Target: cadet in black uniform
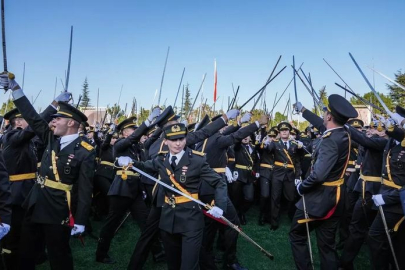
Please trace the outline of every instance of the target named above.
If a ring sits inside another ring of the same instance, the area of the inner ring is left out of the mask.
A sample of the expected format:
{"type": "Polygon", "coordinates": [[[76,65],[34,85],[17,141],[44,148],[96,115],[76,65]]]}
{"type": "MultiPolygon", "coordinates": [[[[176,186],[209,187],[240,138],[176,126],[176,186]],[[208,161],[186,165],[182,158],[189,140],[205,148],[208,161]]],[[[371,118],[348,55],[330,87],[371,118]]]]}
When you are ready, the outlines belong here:
{"type": "MultiPolygon", "coordinates": [[[[10,202],[11,202],[10,197],[11,194],[10,189],[9,176],[5,164],[3,157],[0,149],[0,220],[2,227],[0,227],[0,249],[3,245],[1,240],[8,234],[10,230],[11,218],[11,210],[12,208],[10,202]]],[[[4,270],[3,256],[0,260],[0,269],[4,270]]]]}
{"type": "MultiPolygon", "coordinates": [[[[21,232],[21,228],[25,212],[22,205],[35,183],[37,174],[37,157],[34,139],[38,139],[33,131],[22,117],[18,109],[14,109],[5,114],[4,119],[9,120],[11,124],[11,129],[2,137],[3,151],[3,155],[4,159],[10,179],[11,199],[12,208],[11,231],[4,240],[4,246],[9,252],[5,254],[4,258],[8,269],[18,269],[20,258],[19,249],[21,232]]],[[[51,120],[51,115],[57,111],[50,105],[41,115],[47,123],[51,120]]],[[[56,98],[57,102],[65,97],[67,101],[70,97],[70,93],[64,93],[56,98]]]]}
{"type": "MultiPolygon", "coordinates": [[[[161,211],[161,207],[157,206],[156,200],[156,196],[155,194],[153,201],[152,207],[146,223],[145,228],[136,244],[135,248],[128,266],[128,270],[141,269],[146,261],[153,241],[159,232],[158,228],[161,211]]],[[[192,146],[214,134],[220,129],[224,127],[229,119],[233,119],[237,117],[240,112],[237,110],[231,110],[203,128],[196,132],[187,133],[186,142],[187,147],[192,146]]],[[[177,122],[178,117],[174,112],[171,106],[168,106],[162,114],[157,118],[155,122],[157,126],[163,127],[177,122]]],[[[152,145],[149,149],[149,159],[152,160],[157,157],[159,153],[164,154],[168,152],[167,147],[164,143],[164,139],[160,138],[152,144],[152,145]]],[[[155,174],[156,178],[159,175],[155,174]]],[[[158,190],[159,186],[155,189],[158,190]]]]}
{"type": "MultiPolygon", "coordinates": [[[[159,172],[161,181],[197,199],[201,182],[205,181],[215,188],[215,198],[216,206],[208,212],[217,218],[221,217],[223,212],[221,209],[226,209],[227,194],[226,185],[221,176],[211,169],[207,163],[204,155],[199,154],[186,147],[186,137],[187,129],[183,123],[169,125],[164,128],[165,142],[169,149],[169,153],[160,155],[151,161],[141,162],[134,161],[134,166],[146,171],[159,172]]],[[[186,270],[199,269],[199,253],[202,241],[204,224],[204,216],[202,212],[201,206],[187,198],[179,195],[169,190],[158,189],[161,194],[157,196],[164,196],[164,201],[159,226],[161,233],[167,256],[168,270],[181,269],[186,270]]],[[[122,157],[118,162],[125,165],[128,161],[121,161],[122,157]]]]}
{"type": "MultiPolygon", "coordinates": [[[[227,162],[227,151],[228,147],[240,141],[258,129],[262,125],[267,124],[268,118],[263,116],[260,120],[245,127],[229,135],[223,135],[219,132],[197,144],[196,150],[206,155],[207,162],[212,169],[220,175],[225,183],[225,174],[227,162]]],[[[213,256],[208,256],[212,253],[215,236],[221,224],[207,217],[206,216],[205,221],[204,236],[202,249],[202,254],[200,262],[201,269],[216,269],[213,256]]],[[[237,232],[228,226],[224,227],[224,245],[225,249],[224,256],[224,267],[232,269],[246,269],[240,266],[236,257],[237,232]]],[[[202,182],[199,193],[201,201],[210,204],[214,201],[215,190],[206,183],[202,182]]],[[[234,224],[239,225],[239,220],[235,209],[228,197],[225,217],[234,224]]],[[[252,115],[248,113],[242,117],[241,122],[248,122],[252,115]]],[[[204,121],[198,124],[198,129],[205,127],[204,121]]]]}
{"type": "Polygon", "coordinates": [[[93,201],[96,208],[96,215],[98,219],[100,216],[108,212],[108,199],[107,194],[115,176],[114,163],[113,151],[113,147],[118,138],[118,133],[115,132],[115,126],[116,125],[112,124],[106,134],[105,140],[102,143],[99,150],[99,161],[95,175],[94,184],[94,196],[93,201]]]}
{"type": "Polygon", "coordinates": [[[255,171],[256,171],[254,167],[258,160],[258,154],[254,146],[250,144],[251,140],[250,134],[240,142],[235,143],[234,147],[235,155],[235,169],[234,174],[236,181],[232,183],[231,188],[232,197],[232,202],[238,212],[239,218],[242,225],[246,225],[247,222],[245,214],[249,209],[253,202],[254,198],[254,188],[253,183],[256,179],[255,171]]]}
{"type": "Polygon", "coordinates": [[[381,176],[383,152],[388,140],[384,130],[379,131],[376,129],[371,130],[373,135],[369,138],[362,132],[350,126],[350,133],[352,140],[364,147],[365,151],[359,179],[356,184],[355,189],[360,195],[354,207],[351,221],[349,227],[350,236],[346,239],[341,259],[341,264],[342,268],[353,269],[353,262],[366,238],[369,227],[378,212],[374,209],[372,209],[372,196],[378,193],[381,185],[381,176]]]}
{"type": "MultiPolygon", "coordinates": [[[[111,264],[116,262],[108,255],[111,242],[118,227],[124,217],[126,212],[130,210],[133,217],[138,223],[142,231],[148,215],[148,210],[143,199],[143,190],[141,186],[140,177],[138,173],[121,169],[118,169],[113,182],[108,193],[110,201],[110,209],[105,223],[100,232],[100,237],[96,252],[96,261],[102,263],[111,264]]],[[[136,117],[131,117],[121,122],[116,128],[122,133],[123,137],[117,140],[113,148],[114,158],[116,159],[122,156],[128,156],[135,160],[139,160],[140,153],[139,144],[140,139],[147,131],[152,122],[160,113],[160,108],[155,108],[151,113],[146,121],[142,123],[138,128],[136,125],[136,117]]]]}
{"type": "Polygon", "coordinates": [[[271,229],[274,230],[278,229],[280,216],[280,205],[282,194],[285,197],[288,203],[288,213],[291,219],[295,210],[294,204],[295,192],[295,184],[296,180],[300,179],[301,170],[300,167],[300,157],[303,144],[289,139],[289,133],[292,128],[290,124],[286,122],[281,122],[277,127],[280,133],[280,139],[270,142],[265,148],[265,150],[274,155],[274,165],[271,188],[271,229]]]}
{"type": "Polygon", "coordinates": [[[276,127],[272,127],[268,133],[266,138],[263,139],[261,145],[260,143],[260,148],[259,152],[260,156],[260,163],[259,168],[260,166],[259,174],[260,172],[260,209],[259,220],[258,222],[261,227],[265,224],[265,219],[270,220],[270,209],[271,205],[269,200],[270,196],[272,177],[274,165],[274,158],[272,154],[264,149],[266,145],[275,140],[278,134],[276,127]]]}
{"type": "MultiPolygon", "coordinates": [[[[405,135],[404,130],[398,127],[394,127],[391,123],[386,122],[387,132],[390,138],[384,151],[382,167],[382,183],[379,194],[374,195],[372,199],[377,207],[382,206],[387,226],[391,233],[390,234],[398,262],[399,269],[405,269],[404,246],[404,235],[405,229],[404,224],[404,211],[401,206],[401,202],[399,194],[400,189],[405,187],[405,135]]],[[[369,230],[367,243],[370,248],[372,265],[373,269],[380,269],[384,270],[391,269],[395,269],[388,240],[380,212],[379,211],[369,230]]],[[[401,128],[404,125],[405,115],[403,109],[397,106],[397,113],[391,115],[401,128]]]]}
{"type": "Polygon", "coordinates": [[[2,80],[3,87],[5,80],[9,89],[13,90],[14,103],[24,118],[39,137],[47,146],[42,158],[37,182],[33,187],[23,205],[27,212],[23,222],[21,252],[21,269],[35,269],[35,263],[37,244],[41,238],[45,239],[50,264],[52,269],[73,269],[73,260],[69,244],[70,235],[80,234],[84,232],[85,228],[84,224],[88,218],[90,207],[93,187],[92,182],[94,171],[95,152],[93,147],[87,143],[77,134],[80,122],[87,121],[86,116],[74,107],[64,102],[59,102],[58,110],[52,123],[54,127],[53,132],[47,123],[39,116],[22,91],[18,84],[13,80],[14,74],[2,74],[2,80]],[[71,197],[72,189],[74,192],[71,197]]]}
{"type": "MultiPolygon", "coordinates": [[[[349,118],[357,117],[357,112],[349,102],[341,96],[333,94],[328,97],[329,106],[324,108],[323,122],[326,129],[319,144],[313,155],[313,163],[310,174],[307,178],[297,185],[297,190],[300,195],[305,197],[306,210],[309,217],[308,220],[304,211],[303,197],[297,204],[297,209],[291,227],[289,235],[295,264],[297,269],[312,269],[307,239],[306,223],[309,222],[309,230],[316,230],[317,241],[320,258],[320,265],[321,269],[337,269],[339,263],[335,245],[335,237],[340,216],[344,210],[341,186],[343,185],[345,172],[350,154],[350,138],[343,126],[349,118]]],[[[296,103],[296,108],[300,111],[318,117],[303,107],[300,103],[296,103]]]]}

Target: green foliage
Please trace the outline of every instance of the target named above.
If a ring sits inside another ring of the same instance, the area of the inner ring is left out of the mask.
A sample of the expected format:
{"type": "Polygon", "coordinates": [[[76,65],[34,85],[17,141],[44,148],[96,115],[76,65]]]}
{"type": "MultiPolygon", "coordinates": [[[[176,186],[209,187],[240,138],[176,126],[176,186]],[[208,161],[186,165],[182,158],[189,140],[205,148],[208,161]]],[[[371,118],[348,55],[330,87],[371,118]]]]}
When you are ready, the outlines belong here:
{"type": "Polygon", "coordinates": [[[0,110],[0,115],[3,115],[9,111],[15,108],[14,101],[13,103],[12,99],[10,99],[6,102],[3,102],[3,103],[0,110]]]}
{"type": "MultiPolygon", "coordinates": [[[[183,116],[187,116],[191,113],[190,112],[192,104],[191,93],[190,94],[189,84],[187,84],[185,90],[185,95],[183,105],[183,112],[182,110],[183,116]]],[[[184,118],[186,117],[182,117],[184,118]]]]}
{"type": "MultiPolygon", "coordinates": [[[[370,91],[362,96],[364,99],[381,108],[382,108],[381,104],[380,103],[377,99],[374,93],[370,91]]],[[[395,107],[393,103],[393,101],[390,97],[390,96],[382,94],[383,93],[378,93],[383,101],[388,107],[391,111],[395,107]]],[[[351,97],[350,100],[351,103],[357,105],[364,105],[364,103],[355,97],[351,97]]]]}
{"type": "Polygon", "coordinates": [[[85,108],[87,107],[91,107],[90,99],[89,94],[89,87],[87,79],[87,76],[83,84],[82,92],[82,96],[80,106],[85,108]]]}
{"type": "MultiPolygon", "coordinates": [[[[399,87],[393,84],[394,85],[387,84],[387,86],[390,92],[389,95],[391,98],[394,105],[398,105],[403,106],[403,105],[405,101],[405,91],[399,87]]],[[[395,72],[395,81],[400,84],[404,86],[405,86],[405,73],[402,73],[400,69],[396,74],[395,72]]]]}

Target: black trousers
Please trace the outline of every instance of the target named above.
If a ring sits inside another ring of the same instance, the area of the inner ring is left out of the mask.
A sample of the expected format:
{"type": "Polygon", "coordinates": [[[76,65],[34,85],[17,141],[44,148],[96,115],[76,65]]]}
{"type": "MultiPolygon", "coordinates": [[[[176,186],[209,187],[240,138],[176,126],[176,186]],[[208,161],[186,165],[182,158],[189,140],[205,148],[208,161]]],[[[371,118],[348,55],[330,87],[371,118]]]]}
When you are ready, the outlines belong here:
{"type": "Polygon", "coordinates": [[[17,205],[12,205],[12,211],[10,228],[10,232],[6,235],[2,241],[4,249],[8,250],[12,253],[4,253],[3,256],[5,264],[8,270],[19,269],[20,257],[20,243],[22,230],[22,226],[25,214],[25,210],[21,206],[17,205]]]}
{"type": "MultiPolygon", "coordinates": [[[[392,254],[380,212],[378,212],[369,230],[367,242],[371,252],[371,257],[372,265],[373,269],[384,270],[395,269],[395,265],[394,263],[392,254]]],[[[405,241],[405,227],[404,223],[399,227],[399,231],[393,233],[392,230],[397,223],[403,216],[403,214],[398,214],[384,211],[384,215],[389,229],[391,231],[390,234],[393,244],[396,256],[400,269],[405,269],[404,243],[405,241]]]]}
{"type": "MultiPolygon", "coordinates": [[[[213,252],[213,247],[216,234],[219,230],[223,231],[223,238],[222,238],[225,250],[224,255],[224,264],[232,264],[238,262],[236,255],[237,243],[238,238],[238,234],[235,230],[230,227],[220,223],[206,216],[205,217],[205,223],[204,232],[201,250],[200,255],[200,270],[212,270],[217,268],[215,264],[213,252]]],[[[238,226],[240,225],[240,223],[237,212],[229,198],[228,197],[227,204],[227,208],[224,212],[224,217],[226,218],[234,224],[238,226]]],[[[212,196],[201,196],[200,199],[205,203],[211,202],[214,198],[213,194],[212,196]]]]}
{"type": "Polygon", "coordinates": [[[253,183],[246,183],[236,180],[238,181],[233,182],[231,186],[231,190],[230,190],[232,194],[231,199],[232,197],[232,202],[234,205],[239,214],[245,214],[249,209],[253,202],[254,198],[254,188],[253,183]]]}
{"type": "Polygon", "coordinates": [[[291,219],[295,212],[294,204],[295,192],[295,186],[294,179],[289,179],[286,173],[283,179],[273,177],[271,184],[271,226],[278,226],[280,217],[280,204],[283,194],[288,203],[287,207],[288,207],[291,219]]]}
{"type": "Polygon", "coordinates": [[[127,270],[133,270],[142,269],[148,257],[148,255],[152,247],[154,240],[158,236],[160,231],[159,228],[159,224],[161,213],[161,207],[157,207],[152,205],[152,207],[147,218],[146,223],[142,232],[137,242],[134,250],[132,255],[127,270]]]}
{"type": "Polygon", "coordinates": [[[46,244],[50,266],[51,269],[56,270],[69,270],[73,269],[73,259],[69,243],[71,228],[67,226],[62,225],[44,224],[34,223],[30,221],[29,213],[27,214],[22,225],[21,246],[21,258],[20,260],[21,270],[31,270],[35,269],[35,261],[38,256],[38,252],[41,252],[41,248],[38,248],[39,243],[44,239],[46,244]]]}
{"type": "Polygon", "coordinates": [[[341,259],[341,265],[346,268],[350,269],[353,268],[353,263],[363,244],[367,236],[369,228],[377,213],[376,210],[372,209],[373,204],[372,195],[366,192],[364,202],[362,197],[359,198],[356,203],[353,210],[352,219],[349,226],[349,237],[346,239],[341,259]]]}
{"type": "MultiPolygon", "coordinates": [[[[319,252],[321,265],[321,269],[330,270],[338,269],[338,256],[335,247],[335,237],[339,220],[340,218],[333,215],[330,219],[309,222],[309,230],[311,231],[315,229],[316,232],[317,244],[319,252]]],[[[299,224],[297,221],[305,218],[304,211],[297,209],[293,219],[289,235],[293,255],[297,269],[304,270],[312,269],[308,244],[306,225],[305,223],[299,224]]]]}
{"type": "Polygon", "coordinates": [[[93,204],[95,207],[98,215],[107,214],[108,212],[109,206],[108,202],[109,202],[107,194],[113,180],[101,175],[96,175],[94,179],[94,191],[93,204]]]}
{"type": "Polygon", "coordinates": [[[345,210],[341,218],[341,221],[339,225],[339,243],[344,243],[349,236],[350,232],[349,230],[349,226],[351,222],[353,214],[353,210],[356,203],[359,197],[359,192],[352,190],[346,185],[345,192],[346,190],[345,201],[345,210]]]}
{"type": "Polygon", "coordinates": [[[148,210],[140,194],[134,199],[128,197],[114,196],[110,196],[110,206],[108,215],[105,223],[101,230],[100,235],[99,242],[97,247],[96,256],[98,258],[103,258],[107,256],[110,246],[112,240],[114,236],[116,230],[119,226],[125,216],[126,212],[129,210],[134,218],[138,223],[142,231],[143,230],[148,214],[148,210]]]}
{"type": "Polygon", "coordinates": [[[261,214],[266,214],[270,212],[270,199],[269,201],[270,196],[270,192],[271,182],[268,178],[261,176],[259,180],[260,182],[260,210],[261,214]]]}
{"type": "Polygon", "coordinates": [[[161,234],[165,250],[166,250],[168,270],[199,270],[199,258],[203,235],[203,229],[199,229],[199,230],[180,233],[174,233],[172,234],[165,231],[161,230],[161,234]]]}

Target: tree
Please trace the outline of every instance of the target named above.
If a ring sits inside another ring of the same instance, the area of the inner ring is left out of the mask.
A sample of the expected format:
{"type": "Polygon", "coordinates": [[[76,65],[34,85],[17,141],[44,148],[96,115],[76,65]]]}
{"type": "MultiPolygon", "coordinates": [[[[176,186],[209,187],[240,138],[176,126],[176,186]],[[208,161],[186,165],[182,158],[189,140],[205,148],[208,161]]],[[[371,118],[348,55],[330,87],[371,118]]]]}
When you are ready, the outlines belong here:
{"type": "MultiPolygon", "coordinates": [[[[363,95],[363,98],[373,104],[381,108],[383,108],[379,101],[377,99],[373,92],[369,92],[363,95]]],[[[383,93],[378,93],[381,98],[390,110],[393,110],[394,108],[393,100],[390,97],[390,96],[382,94],[383,93]]],[[[355,105],[364,105],[364,103],[355,97],[351,97],[350,102],[355,105]]]]}
{"type": "Polygon", "coordinates": [[[91,106],[89,94],[89,87],[87,79],[87,76],[83,84],[82,92],[82,96],[80,106],[83,107],[89,107],[91,106]]]}
{"type": "MultiPolygon", "coordinates": [[[[403,105],[405,101],[405,91],[399,87],[395,85],[386,84],[390,92],[389,95],[391,98],[394,105],[398,105],[403,106],[403,105]]],[[[405,73],[402,73],[400,69],[396,74],[395,72],[395,81],[400,84],[404,86],[405,86],[405,73]]]]}
{"type": "Polygon", "coordinates": [[[12,99],[7,100],[9,101],[3,103],[0,110],[0,115],[3,115],[11,110],[15,108],[15,105],[12,99]]]}
{"type": "Polygon", "coordinates": [[[323,105],[328,106],[329,102],[328,101],[328,96],[326,90],[326,86],[324,86],[319,90],[319,94],[320,100],[323,104],[323,105]]]}
{"type": "Polygon", "coordinates": [[[191,96],[189,88],[189,84],[186,85],[184,101],[183,106],[183,111],[185,118],[189,115],[191,109],[192,103],[192,99],[189,97],[191,96]]]}

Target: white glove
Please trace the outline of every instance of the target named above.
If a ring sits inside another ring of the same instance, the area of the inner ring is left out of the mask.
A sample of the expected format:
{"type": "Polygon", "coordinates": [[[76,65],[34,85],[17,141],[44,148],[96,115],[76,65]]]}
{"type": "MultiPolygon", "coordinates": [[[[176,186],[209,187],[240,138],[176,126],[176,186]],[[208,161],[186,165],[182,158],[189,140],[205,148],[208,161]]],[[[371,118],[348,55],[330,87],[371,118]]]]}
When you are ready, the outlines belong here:
{"type": "Polygon", "coordinates": [[[233,181],[233,176],[231,171],[227,166],[226,168],[225,175],[227,179],[228,183],[232,183],[233,181]]]}
{"type": "Polygon", "coordinates": [[[118,165],[121,166],[128,166],[131,162],[132,164],[132,159],[128,156],[122,156],[118,158],[118,165]]]}
{"type": "Polygon", "coordinates": [[[100,128],[100,125],[97,121],[95,127],[95,132],[99,132],[100,128]]]}
{"type": "Polygon", "coordinates": [[[374,202],[374,203],[377,207],[380,206],[384,205],[385,203],[385,201],[383,199],[381,194],[376,194],[378,195],[374,195],[373,194],[372,199],[374,202]]]}
{"type": "Polygon", "coordinates": [[[74,224],[74,226],[71,231],[71,235],[74,236],[72,235],[76,235],[84,233],[85,229],[85,226],[83,225],[74,224]]]}
{"type": "Polygon", "coordinates": [[[116,125],[115,127],[115,124],[111,124],[109,129],[108,134],[110,134],[110,135],[114,133],[116,125]]]}
{"type": "Polygon", "coordinates": [[[295,179],[295,186],[297,186],[302,183],[302,180],[300,179],[295,179]]]}
{"type": "Polygon", "coordinates": [[[226,113],[226,115],[228,119],[228,120],[235,119],[240,113],[241,112],[237,109],[232,109],[226,113]]]}
{"type": "Polygon", "coordinates": [[[240,123],[246,123],[250,121],[252,115],[250,115],[252,114],[248,112],[246,113],[242,116],[242,117],[240,121],[242,122],[240,123]]]}
{"type": "Polygon", "coordinates": [[[154,108],[148,117],[145,121],[145,125],[149,127],[154,119],[158,117],[160,115],[161,111],[162,110],[158,107],[154,108]]]}
{"type": "Polygon", "coordinates": [[[16,89],[20,89],[20,87],[16,81],[13,79],[15,78],[14,74],[10,73],[2,73],[0,76],[0,86],[3,86],[1,87],[14,90],[16,89]]]}
{"type": "Polygon", "coordinates": [[[299,141],[296,141],[299,149],[301,149],[303,146],[303,142],[299,141]]]}
{"type": "Polygon", "coordinates": [[[10,225],[6,224],[7,223],[2,223],[0,226],[0,240],[6,235],[7,235],[10,230],[10,225]]]}
{"type": "Polygon", "coordinates": [[[59,101],[63,102],[67,102],[71,99],[71,95],[73,95],[69,92],[62,92],[62,93],[58,95],[55,99],[56,102],[60,102],[59,101]]]}
{"type": "Polygon", "coordinates": [[[400,115],[397,113],[391,113],[390,115],[393,120],[399,125],[401,124],[401,123],[405,118],[400,115]]]}
{"type": "Polygon", "coordinates": [[[236,181],[237,180],[239,175],[238,172],[239,171],[234,171],[233,174],[233,181],[236,181]]]}
{"type": "Polygon", "coordinates": [[[154,108],[150,114],[147,119],[150,122],[154,121],[152,120],[154,119],[160,115],[161,111],[162,110],[158,107],[154,108]]]}
{"type": "Polygon", "coordinates": [[[301,111],[303,107],[303,104],[302,106],[301,102],[298,101],[297,103],[293,104],[293,108],[294,107],[296,111],[301,112],[301,111]]]}
{"type": "Polygon", "coordinates": [[[208,211],[206,212],[216,218],[218,218],[222,217],[223,213],[223,210],[218,207],[215,206],[213,207],[208,211]]]}

